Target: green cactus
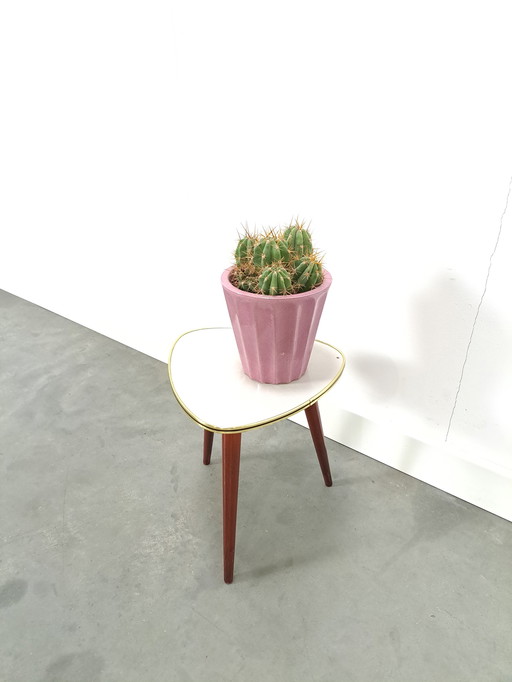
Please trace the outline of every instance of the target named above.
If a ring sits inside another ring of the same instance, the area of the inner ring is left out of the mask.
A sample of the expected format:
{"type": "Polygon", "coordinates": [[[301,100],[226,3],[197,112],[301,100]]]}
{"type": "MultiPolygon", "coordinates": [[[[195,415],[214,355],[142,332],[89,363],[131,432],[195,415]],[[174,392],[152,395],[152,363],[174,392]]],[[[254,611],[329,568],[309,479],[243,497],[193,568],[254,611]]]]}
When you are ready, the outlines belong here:
{"type": "Polygon", "coordinates": [[[292,258],[292,254],[289,249],[285,239],[281,237],[277,238],[277,243],[280,253],[280,260],[285,264],[290,262],[292,258]]]}
{"type": "Polygon", "coordinates": [[[255,245],[253,256],[253,264],[257,267],[264,268],[280,260],[281,260],[281,252],[277,240],[272,237],[264,237],[260,242],[255,245]]]}
{"type": "Polygon", "coordinates": [[[232,270],[230,277],[232,284],[242,290],[257,294],[279,295],[309,291],[323,282],[322,263],[313,249],[311,235],[304,223],[297,220],[285,229],[269,229],[259,234],[251,233],[246,227],[244,234],[239,238],[235,252],[236,264],[232,270]]]}
{"type": "Polygon", "coordinates": [[[294,280],[298,289],[302,292],[311,290],[320,284],[323,281],[322,266],[315,256],[302,259],[295,268],[295,273],[294,280]]]}
{"type": "Polygon", "coordinates": [[[238,240],[238,244],[235,251],[235,260],[237,265],[241,265],[242,263],[247,262],[251,260],[254,248],[256,241],[256,239],[248,234],[246,234],[238,240]]]}
{"type": "Polygon", "coordinates": [[[290,275],[284,267],[278,263],[264,269],[258,281],[258,286],[262,293],[266,295],[282,295],[291,292],[292,286],[290,275]]]}
{"type": "Polygon", "coordinates": [[[259,272],[250,262],[244,261],[239,265],[234,265],[230,274],[230,282],[236,287],[242,290],[256,293],[258,284],[259,272]]]}
{"type": "Polygon", "coordinates": [[[239,278],[237,285],[239,289],[252,293],[256,293],[258,286],[258,279],[254,277],[247,276],[239,278]]]}
{"type": "Polygon", "coordinates": [[[313,250],[311,235],[308,229],[304,227],[304,224],[297,222],[295,224],[288,227],[285,231],[283,236],[286,241],[289,250],[295,253],[299,257],[311,254],[313,250]]]}

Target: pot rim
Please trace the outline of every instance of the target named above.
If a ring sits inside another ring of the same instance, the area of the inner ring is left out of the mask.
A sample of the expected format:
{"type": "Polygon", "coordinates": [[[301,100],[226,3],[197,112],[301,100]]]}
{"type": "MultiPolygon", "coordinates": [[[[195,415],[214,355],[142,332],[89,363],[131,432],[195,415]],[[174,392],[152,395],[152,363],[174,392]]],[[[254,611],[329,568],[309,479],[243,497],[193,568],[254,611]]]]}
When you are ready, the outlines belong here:
{"type": "Polygon", "coordinates": [[[234,286],[229,279],[229,275],[235,266],[230,266],[224,270],[221,276],[221,282],[224,289],[235,295],[239,295],[245,297],[251,297],[258,300],[270,300],[274,301],[296,299],[316,295],[328,289],[332,282],[332,275],[323,267],[323,280],[320,285],[308,291],[293,294],[271,295],[260,294],[244,291],[234,286]]]}

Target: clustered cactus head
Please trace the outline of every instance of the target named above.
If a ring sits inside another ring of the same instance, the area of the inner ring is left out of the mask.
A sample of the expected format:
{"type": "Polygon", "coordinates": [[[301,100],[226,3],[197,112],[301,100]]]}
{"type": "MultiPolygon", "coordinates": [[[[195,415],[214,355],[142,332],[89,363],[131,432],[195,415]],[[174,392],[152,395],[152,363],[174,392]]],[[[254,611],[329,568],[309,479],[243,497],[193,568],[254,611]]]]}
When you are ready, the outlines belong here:
{"type": "Polygon", "coordinates": [[[242,290],[258,294],[273,295],[283,295],[308,291],[323,283],[323,272],[321,259],[313,247],[311,233],[304,223],[297,220],[282,230],[271,229],[261,234],[251,234],[247,228],[239,239],[235,252],[235,263],[230,276],[231,283],[242,290]]]}

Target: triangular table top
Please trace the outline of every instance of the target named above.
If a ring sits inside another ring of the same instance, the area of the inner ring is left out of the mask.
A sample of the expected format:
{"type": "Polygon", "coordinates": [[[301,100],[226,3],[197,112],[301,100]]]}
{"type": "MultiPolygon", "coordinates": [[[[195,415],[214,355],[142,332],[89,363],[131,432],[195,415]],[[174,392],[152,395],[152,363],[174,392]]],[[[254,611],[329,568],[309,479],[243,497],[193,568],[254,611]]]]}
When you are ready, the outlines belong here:
{"type": "Polygon", "coordinates": [[[335,384],[341,375],[345,366],[345,359],[341,351],[321,341],[315,341],[306,373],[299,379],[290,383],[277,385],[260,383],[251,379],[243,372],[232,328],[209,328],[187,332],[178,338],[170,353],[168,367],[171,386],[180,405],[190,417],[204,429],[220,433],[237,433],[260,427],[288,417],[312,405],[335,384]]]}

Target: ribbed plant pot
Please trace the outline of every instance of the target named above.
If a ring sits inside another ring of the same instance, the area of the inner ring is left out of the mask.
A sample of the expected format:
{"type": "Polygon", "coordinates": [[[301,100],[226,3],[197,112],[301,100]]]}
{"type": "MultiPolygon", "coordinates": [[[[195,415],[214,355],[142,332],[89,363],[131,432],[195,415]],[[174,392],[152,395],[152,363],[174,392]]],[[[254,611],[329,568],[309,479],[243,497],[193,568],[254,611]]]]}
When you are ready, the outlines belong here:
{"type": "Polygon", "coordinates": [[[228,309],[243,369],[250,378],[263,383],[277,384],[288,383],[300,378],[306,371],[327,294],[332,281],[331,275],[325,270],[322,284],[311,291],[297,294],[272,296],[245,292],[232,285],[229,279],[232,268],[228,268],[223,272],[221,280],[228,309]]]}

